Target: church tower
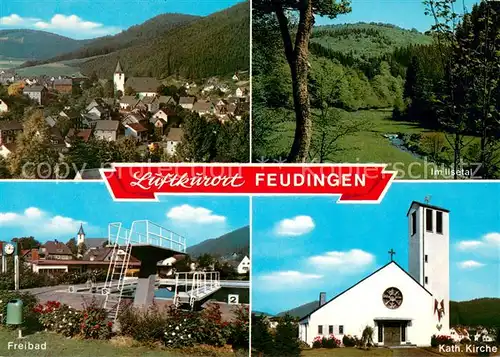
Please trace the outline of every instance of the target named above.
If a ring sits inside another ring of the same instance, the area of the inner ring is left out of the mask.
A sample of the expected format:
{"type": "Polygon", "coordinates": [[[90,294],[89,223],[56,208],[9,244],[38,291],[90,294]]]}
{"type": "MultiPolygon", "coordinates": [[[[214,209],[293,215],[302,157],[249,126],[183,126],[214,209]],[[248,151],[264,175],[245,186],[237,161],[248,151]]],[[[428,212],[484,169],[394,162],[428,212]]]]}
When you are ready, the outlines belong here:
{"type": "Polygon", "coordinates": [[[449,306],[449,210],[425,203],[413,201],[407,214],[408,218],[409,238],[409,265],[408,267],[410,275],[433,295],[433,304],[432,308],[436,334],[448,334],[450,313],[449,306]]]}
{"type": "Polygon", "coordinates": [[[77,235],[77,246],[85,242],[85,233],[83,229],[83,225],[81,224],[80,228],[77,235]]]}
{"type": "Polygon", "coordinates": [[[113,82],[114,82],[115,91],[121,91],[123,95],[125,91],[125,75],[123,71],[120,63],[119,60],[118,60],[114,74],[113,82]]]}

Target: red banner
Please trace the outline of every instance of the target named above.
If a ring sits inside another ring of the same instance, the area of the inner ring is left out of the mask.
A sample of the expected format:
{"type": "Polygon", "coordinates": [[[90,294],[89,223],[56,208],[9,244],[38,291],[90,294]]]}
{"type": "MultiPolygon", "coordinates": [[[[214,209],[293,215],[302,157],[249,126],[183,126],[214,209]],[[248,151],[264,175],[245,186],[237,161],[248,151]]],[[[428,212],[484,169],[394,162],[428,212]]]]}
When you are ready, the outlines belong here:
{"type": "Polygon", "coordinates": [[[101,172],[115,200],[157,200],[157,194],[187,194],[198,195],[202,194],[219,195],[226,194],[253,195],[340,195],[339,202],[361,203],[366,202],[375,203],[380,201],[397,173],[383,170],[386,165],[380,164],[297,165],[219,164],[163,164],[142,165],[138,164],[116,164],[110,169],[102,169],[101,172]]]}

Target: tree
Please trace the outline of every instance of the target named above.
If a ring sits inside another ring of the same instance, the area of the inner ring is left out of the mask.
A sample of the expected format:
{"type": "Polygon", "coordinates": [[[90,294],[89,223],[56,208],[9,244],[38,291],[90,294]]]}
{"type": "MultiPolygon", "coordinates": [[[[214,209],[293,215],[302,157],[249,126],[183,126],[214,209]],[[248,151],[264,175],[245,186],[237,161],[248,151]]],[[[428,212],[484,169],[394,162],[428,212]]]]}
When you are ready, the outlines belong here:
{"type": "Polygon", "coordinates": [[[6,179],[11,178],[11,176],[8,165],[7,161],[2,157],[0,155],[0,179],[6,179]]]}
{"type": "Polygon", "coordinates": [[[369,326],[366,326],[363,331],[362,334],[360,341],[361,347],[365,349],[369,349],[368,348],[373,346],[374,344],[373,337],[374,331],[373,327],[369,326]]]}
{"type": "Polygon", "coordinates": [[[288,162],[305,162],[308,156],[312,132],[312,123],[310,115],[310,109],[308,85],[309,60],[309,43],[314,23],[314,15],[327,16],[332,19],[350,11],[348,0],[333,1],[317,0],[255,0],[253,4],[254,8],[254,17],[265,17],[268,13],[273,13],[280,29],[285,56],[290,69],[292,81],[292,90],[296,121],[294,140],[288,158],[288,162]],[[287,16],[287,12],[295,12],[299,15],[296,26],[290,25],[290,20],[287,16]]]}
{"type": "Polygon", "coordinates": [[[75,238],[71,238],[66,244],[66,245],[71,251],[74,256],[77,256],[78,254],[78,247],[75,238]]]}
{"type": "Polygon", "coordinates": [[[107,80],[104,85],[104,95],[109,98],[113,98],[114,96],[115,89],[114,84],[112,80],[107,80]]]}
{"type": "Polygon", "coordinates": [[[83,243],[78,244],[77,249],[77,254],[80,258],[81,257],[87,252],[87,248],[85,244],[85,243],[81,242],[83,243]]]}
{"type": "Polygon", "coordinates": [[[204,117],[200,117],[197,113],[190,113],[184,118],[183,129],[183,139],[177,148],[177,155],[181,161],[202,162],[210,162],[215,155],[216,137],[220,123],[216,120],[208,120],[204,117]]]}
{"type": "Polygon", "coordinates": [[[212,266],[215,262],[215,260],[210,254],[206,253],[205,253],[198,258],[197,262],[199,267],[204,269],[211,268],[212,266]]]}
{"type": "Polygon", "coordinates": [[[251,325],[252,323],[252,332],[251,336],[252,340],[252,349],[260,354],[267,356],[272,355],[274,347],[274,342],[267,323],[265,319],[267,318],[261,315],[259,316],[252,314],[251,325]]]}
{"type": "Polygon", "coordinates": [[[18,243],[18,248],[21,250],[38,248],[41,246],[40,242],[36,240],[33,236],[28,236],[30,237],[25,237],[13,238],[12,241],[18,243]]]}
{"type": "Polygon", "coordinates": [[[282,318],[280,320],[276,328],[275,341],[274,348],[275,346],[275,356],[299,357],[301,352],[298,337],[298,328],[297,324],[291,316],[287,314],[282,318]]]}
{"type": "Polygon", "coordinates": [[[50,136],[49,128],[44,119],[42,111],[37,110],[29,114],[28,120],[25,120],[22,133],[18,135],[14,152],[8,158],[10,171],[15,177],[30,178],[54,178],[56,174],[54,169],[59,157],[58,153],[52,147],[50,136]]]}

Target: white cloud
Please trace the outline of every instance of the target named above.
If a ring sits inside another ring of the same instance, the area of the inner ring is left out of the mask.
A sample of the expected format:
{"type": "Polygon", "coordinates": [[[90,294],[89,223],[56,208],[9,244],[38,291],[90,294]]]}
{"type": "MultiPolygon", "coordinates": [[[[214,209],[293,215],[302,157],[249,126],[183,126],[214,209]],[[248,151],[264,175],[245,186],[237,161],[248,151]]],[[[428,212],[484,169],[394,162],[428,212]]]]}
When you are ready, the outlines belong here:
{"type": "Polygon", "coordinates": [[[303,273],[298,271],[278,271],[270,273],[261,275],[256,278],[261,285],[262,289],[269,290],[279,290],[285,288],[290,288],[297,289],[303,287],[307,287],[311,284],[319,280],[324,276],[316,274],[303,273]]]}
{"type": "Polygon", "coordinates": [[[171,208],[166,214],[166,216],[171,219],[179,222],[188,223],[205,224],[222,223],[226,223],[226,217],[224,216],[214,214],[213,211],[203,207],[194,207],[188,204],[185,204],[171,208]]]}
{"type": "Polygon", "coordinates": [[[19,27],[50,31],[80,38],[85,38],[115,34],[121,31],[121,29],[116,27],[106,26],[102,23],[85,20],[74,14],[69,15],[59,14],[55,14],[50,20],[43,20],[38,18],[22,17],[16,14],[11,14],[11,15],[0,18],[0,25],[8,27],[19,27]]]}
{"type": "Polygon", "coordinates": [[[293,218],[289,219],[284,219],[277,224],[275,230],[275,234],[282,236],[298,236],[306,234],[310,232],[315,228],[315,224],[312,218],[309,216],[301,215],[303,216],[297,216],[293,218]]]}
{"type": "Polygon", "coordinates": [[[375,260],[375,256],[372,254],[359,249],[353,249],[348,251],[335,251],[327,252],[321,255],[313,256],[308,259],[308,262],[318,269],[333,269],[338,272],[351,273],[357,272],[371,265],[375,260]]]}
{"type": "Polygon", "coordinates": [[[1,17],[0,18],[0,25],[9,26],[20,26],[33,24],[35,22],[40,20],[36,18],[25,18],[20,16],[16,14],[10,14],[12,15],[1,17]]]}
{"type": "Polygon", "coordinates": [[[32,235],[45,235],[49,234],[60,235],[75,234],[77,231],[81,223],[86,224],[86,222],[81,221],[68,217],[57,215],[53,216],[48,213],[43,211],[36,207],[29,207],[20,213],[10,212],[0,212],[0,227],[18,227],[23,229],[23,231],[32,235]]]}
{"type": "Polygon", "coordinates": [[[485,264],[472,260],[466,260],[468,261],[463,261],[458,263],[459,267],[462,269],[471,269],[483,267],[485,264]]]}
{"type": "Polygon", "coordinates": [[[461,241],[457,243],[457,249],[461,251],[470,252],[480,252],[486,253],[491,251],[495,251],[500,249],[500,232],[491,232],[484,235],[478,239],[472,240],[467,240],[461,241]]]}
{"type": "Polygon", "coordinates": [[[465,250],[474,249],[483,245],[484,244],[480,241],[476,240],[469,240],[467,241],[462,241],[458,243],[458,249],[461,250],[465,250]]]}

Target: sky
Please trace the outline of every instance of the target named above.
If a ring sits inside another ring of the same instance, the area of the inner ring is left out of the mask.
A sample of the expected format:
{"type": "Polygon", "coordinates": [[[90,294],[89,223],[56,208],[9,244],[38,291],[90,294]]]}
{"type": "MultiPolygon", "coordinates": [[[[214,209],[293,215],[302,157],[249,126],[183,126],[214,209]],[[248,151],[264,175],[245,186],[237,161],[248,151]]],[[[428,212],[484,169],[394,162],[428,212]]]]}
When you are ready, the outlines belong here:
{"type": "MultiPolygon", "coordinates": [[[[410,29],[415,28],[421,32],[428,31],[433,24],[433,19],[429,16],[425,16],[425,7],[422,0],[351,0],[351,13],[339,16],[338,18],[333,20],[319,17],[316,20],[316,25],[335,24],[363,22],[377,22],[393,24],[403,28],[410,29]]],[[[462,1],[464,1],[466,7],[470,11],[473,4],[479,2],[478,0],[457,0],[457,11],[462,13],[462,1]]]]}
{"type": "Polygon", "coordinates": [[[336,204],[336,198],[322,197],[254,197],[252,203],[252,306],[253,310],[275,314],[318,299],[320,292],[326,292],[329,300],[390,261],[389,250],[394,249],[396,262],[406,270],[408,266],[408,226],[406,214],[413,200],[423,202],[426,196],[431,195],[430,204],[450,209],[450,299],[460,301],[483,297],[500,297],[500,201],[491,198],[500,196],[500,183],[481,183],[393,183],[381,203],[372,205],[336,204]]]}
{"type": "Polygon", "coordinates": [[[10,241],[13,237],[33,236],[41,242],[55,239],[64,242],[75,236],[82,222],[87,238],[107,238],[108,223],[120,222],[129,227],[134,220],[148,220],[162,225],[166,228],[187,238],[187,247],[208,239],[216,238],[221,235],[249,224],[249,201],[248,197],[224,196],[220,197],[202,196],[178,196],[161,197],[159,202],[114,202],[104,183],[96,182],[79,183],[63,182],[9,182],[1,181],[0,186],[0,241],[10,241]]]}
{"type": "Polygon", "coordinates": [[[26,28],[51,32],[77,39],[86,39],[115,34],[132,26],[142,23],[155,16],[165,13],[180,13],[194,15],[205,16],[232,6],[242,1],[239,0],[113,0],[12,0],[10,1],[0,1],[0,29],[26,28]]]}

